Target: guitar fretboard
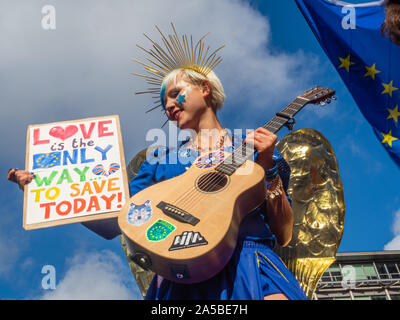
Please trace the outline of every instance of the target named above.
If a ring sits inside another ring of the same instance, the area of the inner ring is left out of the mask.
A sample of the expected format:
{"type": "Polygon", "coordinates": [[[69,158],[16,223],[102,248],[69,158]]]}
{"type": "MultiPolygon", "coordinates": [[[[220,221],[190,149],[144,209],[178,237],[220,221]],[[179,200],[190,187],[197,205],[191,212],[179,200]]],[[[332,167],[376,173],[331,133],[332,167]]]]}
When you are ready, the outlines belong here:
{"type": "MultiPolygon", "coordinates": [[[[223,162],[217,166],[215,170],[223,173],[228,175],[232,175],[246,160],[252,160],[254,156],[255,150],[254,146],[246,143],[244,143],[239,147],[227,158],[223,162]]],[[[273,119],[262,127],[273,133],[277,132],[291,120],[309,101],[309,100],[298,96],[297,98],[276,115],[273,119]]]]}

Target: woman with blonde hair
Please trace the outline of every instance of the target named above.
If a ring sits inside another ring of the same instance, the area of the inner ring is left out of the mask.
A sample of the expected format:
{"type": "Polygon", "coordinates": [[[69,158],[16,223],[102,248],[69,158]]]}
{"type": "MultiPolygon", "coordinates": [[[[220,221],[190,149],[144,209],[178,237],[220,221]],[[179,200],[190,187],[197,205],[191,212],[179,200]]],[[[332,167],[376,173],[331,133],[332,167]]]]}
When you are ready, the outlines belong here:
{"type": "Polygon", "coordinates": [[[298,282],[273,250],[276,243],[282,246],[287,245],[292,238],[293,214],[289,199],[286,195],[290,173],[290,168],[275,148],[277,136],[261,126],[244,137],[233,137],[221,125],[216,112],[222,108],[225,97],[224,89],[213,69],[222,59],[216,57],[217,50],[207,56],[201,39],[196,45],[191,47],[187,37],[181,37],[186,45],[181,46],[174,28],[174,35],[166,37],[160,32],[167,49],[163,49],[151,39],[153,46],[151,50],[142,49],[156,59],[151,66],[140,62],[151,75],[143,77],[156,86],[148,91],[154,95],[159,92],[160,106],[170,121],[174,122],[179,129],[195,132],[191,138],[184,142],[177,148],[168,148],[163,152],[155,152],[158,161],[144,161],[137,174],[130,183],[131,196],[153,184],[181,175],[198,157],[220,150],[232,153],[243,142],[254,147],[256,151],[255,161],[264,168],[267,185],[267,198],[264,204],[246,216],[240,225],[237,245],[231,258],[223,270],[210,279],[199,283],[185,284],[175,282],[155,276],[147,292],[147,299],[165,300],[186,299],[238,300],[255,299],[307,299],[298,282]],[[189,161],[170,164],[168,159],[184,155],[189,161]],[[272,193],[277,196],[268,197],[272,193]]]}

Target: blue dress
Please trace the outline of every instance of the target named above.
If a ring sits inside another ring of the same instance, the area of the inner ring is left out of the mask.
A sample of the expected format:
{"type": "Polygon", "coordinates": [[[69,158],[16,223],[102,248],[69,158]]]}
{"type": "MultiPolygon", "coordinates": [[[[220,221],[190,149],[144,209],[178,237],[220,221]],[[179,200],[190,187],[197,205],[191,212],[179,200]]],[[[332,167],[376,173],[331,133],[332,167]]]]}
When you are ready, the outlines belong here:
{"type": "MultiPolygon", "coordinates": [[[[156,276],[152,280],[145,299],[154,300],[261,300],[267,295],[279,293],[284,293],[290,300],[306,300],[307,298],[293,274],[289,271],[276,253],[272,250],[276,243],[276,238],[271,232],[266,222],[265,207],[261,207],[247,215],[240,225],[238,241],[232,257],[224,269],[212,278],[201,283],[189,284],[181,284],[156,276]]],[[[142,163],[138,173],[130,182],[130,192],[131,196],[151,185],[177,176],[185,172],[186,170],[199,155],[194,149],[180,147],[175,149],[161,148],[155,150],[153,156],[142,163]]],[[[280,154],[276,150],[273,158],[278,167],[285,190],[287,189],[290,173],[290,168],[280,154]]],[[[234,146],[224,149],[228,152],[232,152],[236,146],[241,145],[241,141],[235,137],[234,146]]]]}

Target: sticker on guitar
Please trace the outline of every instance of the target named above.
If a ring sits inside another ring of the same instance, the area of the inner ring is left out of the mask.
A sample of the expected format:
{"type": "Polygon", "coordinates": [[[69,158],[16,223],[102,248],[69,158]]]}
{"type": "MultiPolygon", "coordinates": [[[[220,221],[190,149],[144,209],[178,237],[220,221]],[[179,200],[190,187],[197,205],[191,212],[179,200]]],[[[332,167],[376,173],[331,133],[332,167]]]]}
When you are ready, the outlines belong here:
{"type": "Polygon", "coordinates": [[[223,161],[224,157],[224,152],[220,151],[216,152],[210,153],[199,158],[195,163],[196,167],[201,168],[209,168],[217,165],[223,161]]]}
{"type": "Polygon", "coordinates": [[[161,241],[167,238],[176,228],[175,226],[165,220],[159,219],[150,227],[147,230],[146,236],[148,240],[152,242],[161,241]]]}
{"type": "Polygon", "coordinates": [[[152,211],[151,204],[150,200],[147,200],[146,202],[142,204],[137,205],[139,204],[130,203],[129,208],[129,210],[127,216],[127,222],[132,225],[136,226],[140,226],[144,224],[145,222],[149,221],[152,216],[152,211]]]}
{"type": "Polygon", "coordinates": [[[178,250],[188,248],[195,247],[203,245],[207,245],[208,243],[204,237],[198,232],[188,231],[184,231],[181,235],[175,236],[175,238],[170,248],[169,247],[169,251],[178,250]]]}

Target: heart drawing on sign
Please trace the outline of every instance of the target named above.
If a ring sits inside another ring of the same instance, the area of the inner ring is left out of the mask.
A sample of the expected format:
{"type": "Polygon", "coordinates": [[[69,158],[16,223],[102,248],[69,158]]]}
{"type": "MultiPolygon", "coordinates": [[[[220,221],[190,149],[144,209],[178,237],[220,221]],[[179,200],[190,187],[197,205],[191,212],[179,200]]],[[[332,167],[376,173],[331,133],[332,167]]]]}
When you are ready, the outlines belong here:
{"type": "Polygon", "coordinates": [[[107,171],[102,164],[98,165],[95,166],[92,170],[93,174],[101,176],[102,175],[107,177],[120,169],[120,165],[116,163],[112,163],[107,171]]]}
{"type": "Polygon", "coordinates": [[[56,126],[50,129],[49,134],[50,135],[56,138],[58,138],[64,141],[66,139],[76,134],[78,130],[78,128],[74,125],[68,125],[64,130],[64,128],[60,126],[56,126]]]}

